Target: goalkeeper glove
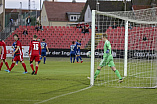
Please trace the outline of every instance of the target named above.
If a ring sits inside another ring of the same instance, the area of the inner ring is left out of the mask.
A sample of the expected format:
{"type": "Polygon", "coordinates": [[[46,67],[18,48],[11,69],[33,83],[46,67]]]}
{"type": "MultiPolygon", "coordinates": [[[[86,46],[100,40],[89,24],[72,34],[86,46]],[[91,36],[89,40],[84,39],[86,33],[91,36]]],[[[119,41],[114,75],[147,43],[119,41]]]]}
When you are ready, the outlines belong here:
{"type": "Polygon", "coordinates": [[[106,53],[109,53],[109,49],[107,49],[106,53]]]}

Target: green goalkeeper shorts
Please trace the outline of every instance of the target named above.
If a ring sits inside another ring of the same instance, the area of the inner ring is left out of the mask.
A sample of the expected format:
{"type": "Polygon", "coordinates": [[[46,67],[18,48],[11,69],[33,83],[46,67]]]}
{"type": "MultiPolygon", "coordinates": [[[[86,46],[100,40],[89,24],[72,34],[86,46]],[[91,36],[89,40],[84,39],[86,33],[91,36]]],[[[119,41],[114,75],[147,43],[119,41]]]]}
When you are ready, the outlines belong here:
{"type": "Polygon", "coordinates": [[[109,56],[104,57],[101,61],[99,65],[101,67],[108,65],[110,67],[116,66],[115,65],[113,61],[113,56],[111,55],[107,55],[109,56]]]}

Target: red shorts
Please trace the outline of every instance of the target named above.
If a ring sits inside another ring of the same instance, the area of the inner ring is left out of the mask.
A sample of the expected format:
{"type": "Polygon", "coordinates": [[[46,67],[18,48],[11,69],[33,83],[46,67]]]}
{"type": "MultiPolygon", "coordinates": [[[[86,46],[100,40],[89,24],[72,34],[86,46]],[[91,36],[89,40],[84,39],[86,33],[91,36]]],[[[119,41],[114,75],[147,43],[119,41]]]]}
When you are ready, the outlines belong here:
{"type": "Polygon", "coordinates": [[[23,60],[23,55],[18,55],[14,57],[13,61],[18,61],[22,62],[23,60]]]}
{"type": "Polygon", "coordinates": [[[6,59],[6,54],[1,54],[0,57],[0,59],[4,59],[2,60],[6,59]]]}
{"type": "Polygon", "coordinates": [[[30,61],[36,60],[34,61],[36,62],[40,61],[40,59],[39,55],[31,55],[30,61]]]}

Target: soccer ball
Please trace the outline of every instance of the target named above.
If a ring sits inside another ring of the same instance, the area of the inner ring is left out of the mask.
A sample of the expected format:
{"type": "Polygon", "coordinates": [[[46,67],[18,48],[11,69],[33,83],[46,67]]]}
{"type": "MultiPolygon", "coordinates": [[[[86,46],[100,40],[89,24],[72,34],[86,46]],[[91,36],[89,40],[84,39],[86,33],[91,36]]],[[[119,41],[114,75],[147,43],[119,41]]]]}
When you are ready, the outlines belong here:
{"type": "Polygon", "coordinates": [[[88,51],[86,55],[88,56],[86,57],[91,57],[91,51],[88,51]]]}

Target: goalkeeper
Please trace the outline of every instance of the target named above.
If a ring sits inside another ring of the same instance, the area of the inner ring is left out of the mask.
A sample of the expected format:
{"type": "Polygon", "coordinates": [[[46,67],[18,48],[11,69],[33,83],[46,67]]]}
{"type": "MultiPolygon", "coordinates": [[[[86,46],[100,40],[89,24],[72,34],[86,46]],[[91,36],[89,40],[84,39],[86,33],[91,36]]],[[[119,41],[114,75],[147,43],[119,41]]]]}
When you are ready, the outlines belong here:
{"type": "Polygon", "coordinates": [[[100,63],[99,66],[98,66],[96,71],[94,75],[94,81],[96,79],[100,72],[101,68],[107,65],[114,71],[116,75],[119,79],[118,83],[119,81],[119,83],[123,82],[123,80],[119,72],[115,67],[115,65],[113,61],[113,57],[111,53],[111,45],[109,41],[106,39],[108,39],[108,35],[107,34],[103,34],[103,38],[102,38],[104,42],[105,40],[104,49],[104,53],[103,58],[100,63]]]}

